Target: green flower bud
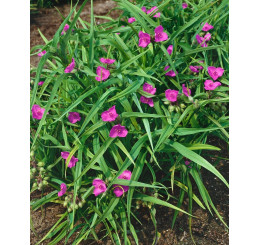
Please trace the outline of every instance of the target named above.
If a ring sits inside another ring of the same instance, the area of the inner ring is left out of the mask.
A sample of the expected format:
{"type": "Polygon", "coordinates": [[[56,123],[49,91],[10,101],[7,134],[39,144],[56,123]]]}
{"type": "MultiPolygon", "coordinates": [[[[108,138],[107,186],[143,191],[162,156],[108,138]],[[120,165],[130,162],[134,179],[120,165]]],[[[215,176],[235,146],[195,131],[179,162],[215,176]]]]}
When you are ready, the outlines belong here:
{"type": "Polygon", "coordinates": [[[158,193],[156,193],[158,192],[154,193],[154,197],[157,198],[158,197],[158,193]]]}
{"type": "Polygon", "coordinates": [[[140,209],[140,206],[138,205],[136,205],[136,209],[140,209]]]}
{"type": "Polygon", "coordinates": [[[108,177],[108,179],[107,179],[109,182],[112,181],[112,177],[108,177]]]}
{"type": "Polygon", "coordinates": [[[148,204],[148,208],[151,209],[152,205],[150,204],[148,204]]]}
{"type": "Polygon", "coordinates": [[[67,204],[66,200],[63,204],[64,207],[67,207],[68,202],[67,204]]]}
{"type": "Polygon", "coordinates": [[[70,206],[68,209],[69,214],[71,211],[72,213],[72,208],[70,206]]]}
{"type": "Polygon", "coordinates": [[[193,103],[194,100],[193,97],[190,96],[188,97],[189,101],[193,103]]]}
{"type": "Polygon", "coordinates": [[[181,103],[180,106],[182,109],[187,107],[184,105],[186,104],[181,103]]]}
{"type": "Polygon", "coordinates": [[[40,162],[37,164],[39,167],[42,167],[46,164],[44,162],[40,162]]]}
{"type": "Polygon", "coordinates": [[[76,209],[78,209],[79,207],[76,203],[74,207],[76,209]]]}
{"type": "Polygon", "coordinates": [[[86,203],[85,199],[82,199],[82,203],[85,204],[86,203]]]}
{"type": "Polygon", "coordinates": [[[33,157],[34,155],[34,151],[31,151],[30,153],[30,157],[33,157]]]}
{"type": "Polygon", "coordinates": [[[43,180],[43,185],[48,185],[48,182],[45,180],[43,180]]]}
{"type": "Polygon", "coordinates": [[[79,202],[78,205],[81,209],[83,207],[83,203],[81,202],[79,202]]]}
{"type": "Polygon", "coordinates": [[[32,184],[34,185],[32,187],[34,188],[38,186],[36,182],[32,184]]]}
{"type": "Polygon", "coordinates": [[[179,107],[176,107],[175,110],[177,113],[181,110],[180,109],[179,107]]]}
{"type": "Polygon", "coordinates": [[[42,167],[40,167],[39,171],[41,172],[45,172],[45,169],[42,167]]]}
{"type": "Polygon", "coordinates": [[[171,105],[169,105],[168,109],[170,113],[174,111],[175,110],[175,106],[171,105]]]}
{"type": "Polygon", "coordinates": [[[166,105],[170,104],[170,102],[168,101],[164,101],[165,106],[166,105]]]}
{"type": "Polygon", "coordinates": [[[31,171],[32,173],[36,173],[36,168],[32,168],[31,171]]]}
{"type": "Polygon", "coordinates": [[[44,180],[49,180],[49,177],[44,177],[44,180]]]}
{"type": "Polygon", "coordinates": [[[67,195],[65,198],[65,201],[68,201],[69,199],[67,195]]]}
{"type": "Polygon", "coordinates": [[[42,182],[41,181],[38,185],[39,188],[42,188],[43,186],[42,182]]]}

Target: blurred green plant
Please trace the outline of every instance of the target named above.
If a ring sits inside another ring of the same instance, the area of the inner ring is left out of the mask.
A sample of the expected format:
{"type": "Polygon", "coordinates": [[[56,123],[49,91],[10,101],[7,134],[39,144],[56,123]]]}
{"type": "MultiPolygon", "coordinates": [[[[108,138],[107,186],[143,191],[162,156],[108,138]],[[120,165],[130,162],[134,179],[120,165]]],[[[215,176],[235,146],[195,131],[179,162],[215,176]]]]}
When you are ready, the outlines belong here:
{"type": "Polygon", "coordinates": [[[46,203],[53,202],[62,204],[68,209],[38,244],[47,239],[52,239],[48,244],[56,244],[64,238],[66,245],[71,235],[77,234],[72,244],[78,244],[87,239],[102,239],[93,229],[100,223],[104,223],[106,235],[116,244],[130,244],[129,233],[138,245],[138,233],[133,224],[140,221],[139,207],[148,207],[155,230],[154,244],[158,239],[157,223],[155,217],[157,204],[174,209],[172,227],[174,227],[178,213],[182,212],[188,215],[190,233],[192,218],[192,208],[194,204],[217,215],[223,224],[227,226],[212,201],[203,181],[202,168],[207,169],[228,186],[227,181],[212,164],[202,157],[204,152],[221,150],[207,143],[208,136],[216,137],[228,143],[228,131],[229,121],[227,104],[229,100],[228,91],[228,1],[185,1],[189,6],[183,10],[181,1],[170,0],[158,1],[135,1],[134,4],[126,0],[117,0],[118,6],[124,13],[117,19],[97,16],[110,21],[97,26],[93,12],[93,0],[91,0],[91,23],[84,21],[79,17],[86,0],[76,12],[76,4],[60,26],[52,40],[48,40],[40,33],[46,45],[32,47],[31,55],[42,54],[38,67],[31,69],[31,109],[38,105],[36,113],[31,120],[31,191],[42,190],[42,198],[31,201],[32,210],[36,210],[46,203]],[[207,69],[212,66],[224,68],[224,74],[218,79],[222,85],[213,90],[205,90],[204,82],[211,79],[207,69]],[[195,40],[197,34],[203,36],[202,26],[207,22],[212,25],[211,37],[206,48],[195,40]],[[128,131],[127,137],[109,137],[113,124],[122,124],[128,131]],[[115,105],[118,116],[115,122],[102,121],[102,113],[115,105]],[[102,179],[107,188],[102,194],[95,196],[92,181],[97,178],[102,179]],[[162,25],[169,38],[161,42],[154,42],[155,27],[162,25]],[[139,47],[139,31],[150,33],[151,40],[147,47],[139,47]],[[96,81],[98,71],[100,65],[111,73],[106,81],[96,81]],[[114,185],[129,186],[129,190],[119,197],[113,194],[114,185]],[[178,90],[178,96],[176,102],[168,101],[165,91],[169,89],[178,90]],[[155,13],[146,13],[141,9],[144,5],[148,11],[156,5],[161,17],[154,18],[155,13]],[[156,88],[156,94],[151,94],[142,90],[145,82],[156,88]],[[66,117],[72,112],[78,112],[81,119],[75,123],[66,117]],[[117,178],[126,170],[130,170],[132,174],[130,180],[117,178]],[[114,64],[101,64],[100,58],[116,59],[114,64]],[[184,211],[181,207],[186,194],[188,198],[188,210],[184,211]],[[197,65],[204,67],[195,74],[188,67],[197,65]],[[153,107],[143,103],[141,97],[153,100],[153,107]],[[183,83],[191,92],[191,96],[186,96],[182,88],[183,83]],[[67,187],[60,197],[58,193],[63,182],[67,187]],[[43,195],[46,186],[53,188],[53,192],[43,195]],[[170,77],[165,74],[172,69],[176,76],[170,77]],[[77,158],[78,162],[71,168],[66,167],[77,158]],[[167,50],[168,45],[173,45],[173,50],[170,55],[167,50]],[[62,157],[61,152],[69,152],[65,161],[62,157]],[[179,196],[175,196],[174,191],[175,187],[180,190],[179,196]],[[193,185],[197,186],[199,193],[193,193],[193,185]],[[130,17],[135,17],[135,22],[127,23],[130,17]],[[172,200],[177,201],[177,205],[171,205],[172,200]],[[170,66],[169,70],[164,70],[165,66],[170,66]]]}

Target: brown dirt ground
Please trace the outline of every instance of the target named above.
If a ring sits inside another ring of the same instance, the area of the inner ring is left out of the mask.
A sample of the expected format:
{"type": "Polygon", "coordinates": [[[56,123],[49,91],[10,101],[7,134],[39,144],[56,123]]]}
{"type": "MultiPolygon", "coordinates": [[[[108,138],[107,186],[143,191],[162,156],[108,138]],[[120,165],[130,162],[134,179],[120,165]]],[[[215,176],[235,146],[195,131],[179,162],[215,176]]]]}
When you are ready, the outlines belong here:
{"type": "MultiPolygon", "coordinates": [[[[227,231],[216,216],[212,216],[206,211],[194,205],[193,211],[193,215],[198,216],[200,219],[193,219],[192,224],[193,235],[197,245],[228,245],[229,243],[227,231]]],[[[175,227],[172,231],[171,226],[173,212],[171,209],[163,207],[156,207],[157,210],[156,217],[158,225],[158,232],[160,232],[161,236],[157,244],[160,245],[173,245],[171,244],[184,245],[193,244],[188,229],[188,220],[186,215],[180,214],[177,219],[175,227]]],[[[56,9],[40,9],[37,14],[31,15],[30,40],[31,47],[44,43],[37,31],[38,27],[47,39],[51,39],[62,22],[62,20],[56,9]]],[[[43,210],[31,211],[31,215],[33,224],[36,234],[31,230],[31,245],[35,244],[46,235],[52,226],[56,223],[60,216],[65,210],[62,206],[58,204],[51,203],[44,206],[43,210]]],[[[208,171],[202,170],[206,186],[212,198],[214,204],[228,225],[229,204],[228,190],[220,180],[208,171]]],[[[136,229],[141,231],[139,237],[141,245],[147,245],[152,244],[154,236],[154,228],[147,208],[140,208],[139,210],[142,226],[135,224],[136,229]]],[[[110,10],[116,6],[114,2],[110,0],[94,0],[94,15],[106,15],[110,10]]],[[[228,161],[222,160],[218,163],[217,168],[228,181],[229,165],[228,161]]],[[[228,158],[228,146],[214,139],[209,143],[221,147],[222,151],[219,155],[228,158]]],[[[82,20],[90,21],[90,3],[87,3],[81,14],[82,20]]],[[[67,16],[71,7],[67,4],[56,6],[64,16],[67,16]]],[[[95,242],[91,240],[82,242],[81,244],[112,244],[110,240],[106,239],[103,241],[95,242]]],[[[40,60],[36,55],[31,58],[31,65],[36,66],[40,60]]],[[[110,15],[113,19],[119,15],[119,10],[113,10],[110,15]]],[[[33,192],[31,199],[39,198],[41,194],[38,192],[33,192]]],[[[185,200],[182,208],[187,211],[187,200],[185,200]]],[[[215,160],[211,158],[207,158],[211,163],[215,160]]],[[[193,190],[196,195],[198,192],[195,187],[193,190]]],[[[41,243],[41,245],[48,244],[49,241],[41,243]]],[[[97,22],[104,22],[100,18],[97,22]]],[[[64,244],[63,240],[57,244],[64,244]]],[[[95,229],[100,230],[101,226],[95,229]]],[[[216,151],[214,155],[218,154],[216,151]]]]}

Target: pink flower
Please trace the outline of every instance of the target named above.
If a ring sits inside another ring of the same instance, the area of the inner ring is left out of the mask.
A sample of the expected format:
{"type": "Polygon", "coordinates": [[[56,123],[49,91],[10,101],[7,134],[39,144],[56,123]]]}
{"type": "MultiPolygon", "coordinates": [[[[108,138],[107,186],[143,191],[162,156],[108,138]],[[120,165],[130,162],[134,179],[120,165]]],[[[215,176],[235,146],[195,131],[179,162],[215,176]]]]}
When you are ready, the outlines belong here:
{"type": "Polygon", "coordinates": [[[41,81],[37,84],[40,86],[44,84],[44,81],[41,81]]]}
{"type": "Polygon", "coordinates": [[[128,23],[132,23],[136,21],[137,20],[133,17],[132,17],[128,19],[128,23]]]}
{"type": "Polygon", "coordinates": [[[146,7],[143,6],[141,9],[142,11],[146,13],[147,11],[146,7]]]}
{"type": "Polygon", "coordinates": [[[224,71],[224,69],[220,67],[216,68],[216,67],[211,66],[209,67],[208,68],[208,72],[212,79],[215,80],[216,80],[223,75],[224,71]]]}
{"type": "Polygon", "coordinates": [[[190,163],[190,161],[186,160],[185,163],[185,165],[189,167],[189,168],[193,168],[190,166],[188,166],[190,163]]]}
{"type": "Polygon", "coordinates": [[[113,106],[109,109],[108,110],[103,112],[101,115],[102,120],[105,121],[112,122],[110,121],[115,121],[115,119],[119,116],[116,111],[115,106],[115,105],[113,106]]]}
{"type": "Polygon", "coordinates": [[[211,39],[211,35],[212,34],[208,33],[204,36],[204,40],[206,41],[210,41],[211,39]]]}
{"type": "Polygon", "coordinates": [[[69,27],[68,23],[67,25],[66,23],[65,25],[62,32],[61,31],[61,35],[62,35],[66,32],[68,31],[69,27]]]}
{"type": "Polygon", "coordinates": [[[221,85],[221,83],[216,81],[217,82],[213,82],[212,80],[207,80],[204,82],[204,86],[205,90],[213,90],[217,88],[217,87],[221,85]]]}
{"type": "Polygon", "coordinates": [[[144,91],[153,95],[156,93],[156,88],[154,88],[151,84],[145,83],[144,83],[143,87],[143,91],[144,91]]]}
{"type": "MultiPolygon", "coordinates": [[[[119,185],[116,184],[112,187],[114,187],[114,191],[113,189],[114,194],[118,197],[122,196],[123,194],[129,190],[129,186],[119,185]]],[[[132,175],[131,171],[127,170],[125,170],[118,178],[118,179],[122,179],[129,180],[131,179],[131,175],[132,175]]]]}
{"type": "Polygon", "coordinates": [[[141,96],[140,99],[141,102],[145,104],[147,104],[151,107],[154,107],[154,103],[152,98],[148,98],[144,96],[141,96]]]}
{"type": "Polygon", "coordinates": [[[164,41],[168,39],[168,35],[164,32],[162,31],[164,30],[162,26],[161,25],[155,28],[155,42],[160,42],[164,41]]]}
{"type": "Polygon", "coordinates": [[[157,6],[152,7],[149,11],[148,9],[147,14],[156,13],[153,17],[155,18],[159,18],[161,14],[160,12],[158,13],[157,14],[158,9],[157,6]]]}
{"type": "Polygon", "coordinates": [[[207,47],[208,46],[206,42],[204,41],[206,41],[205,38],[204,38],[197,34],[196,37],[197,42],[202,45],[200,46],[203,47],[207,47]]]}
{"type": "Polygon", "coordinates": [[[65,183],[62,183],[60,186],[60,192],[59,190],[58,195],[59,197],[64,195],[67,189],[67,187],[65,183]]]}
{"type": "Polygon", "coordinates": [[[92,183],[93,186],[95,187],[93,192],[95,196],[97,196],[102,193],[104,193],[107,189],[106,185],[104,181],[100,179],[94,179],[92,183]]]}
{"type": "Polygon", "coordinates": [[[202,71],[203,67],[201,66],[189,66],[190,70],[195,73],[199,73],[201,69],[202,71]]]}
{"type": "Polygon", "coordinates": [[[188,97],[191,95],[191,90],[186,87],[185,88],[185,84],[182,85],[182,90],[184,94],[188,97]]]}
{"type": "Polygon", "coordinates": [[[172,102],[178,101],[177,100],[178,93],[179,91],[168,89],[165,91],[165,95],[168,100],[172,102]]]}
{"type": "MultiPolygon", "coordinates": [[[[78,161],[78,158],[75,158],[73,155],[68,165],[69,168],[71,168],[75,166],[78,161]]],[[[61,152],[61,156],[63,159],[67,159],[69,155],[69,152],[61,152]]]]}
{"type": "MultiPolygon", "coordinates": [[[[176,73],[172,70],[171,70],[164,75],[166,75],[171,77],[175,77],[176,75],[176,73]]],[[[171,67],[167,66],[163,69],[166,70],[170,68],[171,67]]]]}
{"type": "Polygon", "coordinates": [[[74,124],[75,122],[76,124],[76,122],[81,120],[80,114],[77,112],[69,112],[68,119],[70,122],[74,124]]]}
{"type": "Polygon", "coordinates": [[[65,68],[64,72],[67,73],[71,73],[75,66],[75,62],[74,58],[72,58],[72,62],[65,68]]]}
{"type": "Polygon", "coordinates": [[[188,4],[186,3],[182,3],[182,8],[184,9],[188,7],[188,4]]]}
{"type": "Polygon", "coordinates": [[[110,74],[109,70],[108,70],[101,66],[98,66],[96,72],[98,76],[94,78],[98,81],[103,81],[107,79],[109,79],[107,78],[111,75],[110,74]]]}
{"type": "Polygon", "coordinates": [[[126,126],[121,126],[119,123],[118,125],[114,125],[111,130],[109,135],[111,138],[120,137],[126,137],[128,133],[128,132],[125,127],[126,126]]]}
{"type": "MultiPolygon", "coordinates": [[[[39,53],[38,54],[39,57],[41,57],[46,54],[46,51],[45,50],[43,51],[39,53]]],[[[41,51],[41,49],[39,50],[41,51]]]]}
{"type": "Polygon", "coordinates": [[[168,54],[171,55],[173,50],[173,45],[169,45],[167,49],[168,54]]]}
{"type": "Polygon", "coordinates": [[[32,116],[34,119],[38,119],[38,120],[42,119],[45,109],[40,107],[39,105],[35,104],[34,106],[33,104],[32,111],[32,116]]]}
{"type": "Polygon", "coordinates": [[[151,41],[150,42],[151,38],[150,35],[147,33],[143,33],[141,30],[139,33],[139,42],[138,46],[139,46],[144,48],[148,46],[151,41]]]}
{"type": "Polygon", "coordinates": [[[100,62],[107,64],[112,64],[117,60],[113,59],[107,59],[109,58],[105,59],[106,58],[100,58],[100,62]]]}
{"type": "Polygon", "coordinates": [[[210,25],[206,22],[203,27],[202,30],[203,31],[208,31],[214,28],[212,25],[210,25]]]}

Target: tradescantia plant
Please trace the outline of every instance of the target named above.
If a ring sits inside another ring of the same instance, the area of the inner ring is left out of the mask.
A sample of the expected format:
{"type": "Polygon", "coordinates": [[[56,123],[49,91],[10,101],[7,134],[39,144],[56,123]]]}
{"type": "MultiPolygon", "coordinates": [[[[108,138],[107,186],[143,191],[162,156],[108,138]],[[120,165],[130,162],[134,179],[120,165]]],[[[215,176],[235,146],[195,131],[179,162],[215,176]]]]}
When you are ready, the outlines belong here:
{"type": "Polygon", "coordinates": [[[97,26],[93,13],[93,1],[91,0],[91,23],[83,21],[79,16],[87,1],[83,2],[77,13],[75,6],[57,31],[52,40],[48,40],[40,33],[45,42],[45,46],[35,46],[30,53],[41,57],[38,67],[31,69],[31,191],[42,190],[42,198],[31,201],[33,211],[49,202],[61,203],[67,210],[42,240],[53,238],[49,244],[56,244],[63,238],[66,244],[69,238],[77,232],[72,244],[79,244],[88,238],[101,239],[95,231],[96,224],[104,223],[106,233],[115,244],[131,244],[131,237],[138,245],[138,235],[133,223],[140,219],[137,209],[142,205],[148,207],[156,230],[155,243],[158,236],[155,214],[155,205],[162,205],[173,209],[172,228],[180,211],[189,216],[189,227],[191,233],[192,206],[197,205],[217,215],[221,221],[227,227],[212,201],[203,181],[202,168],[207,169],[228,186],[226,179],[221,175],[215,167],[202,156],[203,150],[221,150],[207,143],[208,136],[218,137],[228,143],[228,44],[228,1],[189,1],[183,2],[174,0],[160,1],[137,1],[133,3],[126,0],[117,0],[118,6],[124,13],[116,20],[106,17],[109,21],[97,26]],[[186,194],[189,199],[187,211],[180,209],[186,194]],[[48,185],[52,190],[45,196],[44,191],[48,185]],[[180,188],[179,196],[174,195],[174,188],[180,188]],[[193,193],[193,185],[197,186],[199,193],[193,193]],[[172,199],[176,199],[177,205],[170,204],[172,199]],[[158,173],[164,173],[162,179],[158,173]]]}

